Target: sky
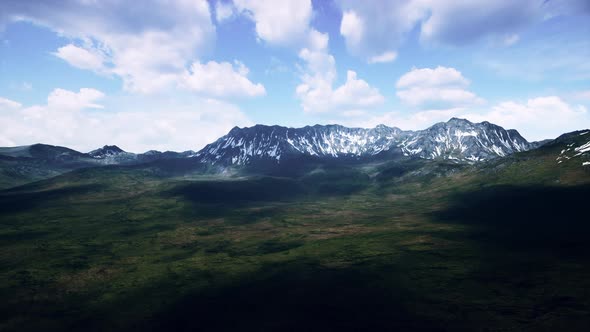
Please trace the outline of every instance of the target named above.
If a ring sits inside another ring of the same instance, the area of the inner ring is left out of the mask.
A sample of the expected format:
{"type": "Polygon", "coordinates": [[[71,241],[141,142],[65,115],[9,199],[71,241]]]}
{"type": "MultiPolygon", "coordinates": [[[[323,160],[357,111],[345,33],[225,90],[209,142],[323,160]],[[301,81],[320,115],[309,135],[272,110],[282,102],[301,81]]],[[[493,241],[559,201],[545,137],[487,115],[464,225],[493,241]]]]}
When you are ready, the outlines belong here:
{"type": "Polygon", "coordinates": [[[457,116],[476,122],[487,121],[518,130],[529,141],[556,137],[563,133],[590,127],[590,0],[371,0],[145,0],[140,3],[121,0],[0,0],[0,147],[43,143],[70,147],[85,152],[111,143],[133,153],[151,150],[198,150],[234,128],[261,124],[297,127],[316,124],[336,124],[368,128],[383,124],[414,131],[457,116]]]}

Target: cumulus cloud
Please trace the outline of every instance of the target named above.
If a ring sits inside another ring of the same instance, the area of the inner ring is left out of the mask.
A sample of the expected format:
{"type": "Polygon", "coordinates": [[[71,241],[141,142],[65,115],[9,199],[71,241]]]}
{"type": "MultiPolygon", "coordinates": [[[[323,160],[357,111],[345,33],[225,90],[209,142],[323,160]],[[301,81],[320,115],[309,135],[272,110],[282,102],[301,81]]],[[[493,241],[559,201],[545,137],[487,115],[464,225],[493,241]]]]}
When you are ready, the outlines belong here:
{"type": "Polygon", "coordinates": [[[343,12],[341,24],[340,28],[340,32],[346,39],[347,44],[350,48],[354,50],[356,46],[361,43],[365,33],[365,22],[356,12],[352,10],[348,10],[343,12]]]}
{"type": "MultiPolygon", "coordinates": [[[[39,142],[70,147],[80,151],[86,152],[106,144],[115,144],[128,151],[135,152],[143,152],[151,149],[180,151],[192,149],[197,150],[225,134],[234,126],[249,126],[253,123],[234,105],[219,101],[207,99],[199,99],[190,101],[166,102],[151,98],[142,103],[135,98],[128,107],[142,111],[104,111],[96,101],[108,99],[101,92],[93,89],[82,89],[78,92],[56,89],[48,96],[47,104],[24,107],[17,102],[6,103],[12,106],[9,112],[4,110],[3,98],[0,98],[0,121],[3,125],[3,129],[0,133],[0,146],[28,145],[39,142]]],[[[117,106],[128,102],[117,100],[117,106]]]]}
{"type": "Polygon", "coordinates": [[[111,72],[123,78],[125,89],[136,92],[148,93],[164,88],[174,81],[172,77],[181,73],[191,60],[207,51],[214,39],[215,29],[211,21],[209,6],[206,0],[187,1],[183,0],[160,1],[154,0],[143,1],[141,6],[130,6],[124,1],[78,1],[42,2],[31,0],[7,0],[2,3],[5,21],[27,21],[50,28],[60,34],[77,41],[76,46],[72,43],[61,47],[55,54],[72,65],[82,69],[101,70],[104,64],[111,68],[111,72]]]}
{"type": "Polygon", "coordinates": [[[48,106],[51,108],[57,108],[63,110],[76,110],[90,108],[100,109],[104,107],[94,102],[104,97],[104,93],[98,90],[90,88],[82,88],[78,93],[58,88],[52,91],[48,97],[48,106]]]}
{"type": "Polygon", "coordinates": [[[361,109],[371,108],[383,104],[384,98],[377,89],[370,86],[366,81],[357,78],[356,72],[349,70],[347,73],[347,79],[345,83],[337,88],[333,90],[332,81],[328,80],[324,80],[320,77],[310,77],[297,87],[296,92],[301,101],[304,112],[325,112],[338,110],[345,113],[357,112],[361,109]]]}
{"type": "Polygon", "coordinates": [[[78,68],[92,70],[98,72],[102,71],[104,68],[104,58],[102,54],[70,44],[59,48],[58,48],[57,52],[53,54],[67,62],[71,65],[78,68]]]}
{"type": "Polygon", "coordinates": [[[397,94],[401,101],[408,105],[416,107],[425,108],[440,107],[451,108],[464,105],[469,105],[481,103],[484,101],[471,92],[460,88],[430,88],[414,87],[412,88],[398,91],[397,94]]]}
{"type": "Polygon", "coordinates": [[[252,19],[255,23],[256,35],[262,40],[274,45],[287,46],[298,46],[307,41],[307,37],[310,29],[309,25],[312,15],[312,5],[311,0],[286,0],[278,2],[273,0],[234,0],[234,3],[239,12],[243,13],[252,19]]]}
{"type": "Polygon", "coordinates": [[[236,61],[235,65],[225,62],[218,63],[214,61],[210,61],[205,64],[198,62],[193,63],[189,71],[185,73],[182,83],[186,88],[196,92],[211,96],[224,96],[228,97],[232,96],[241,97],[246,96],[250,97],[263,95],[267,92],[262,84],[253,84],[247,77],[249,70],[243,63],[236,61]]]}
{"type": "Polygon", "coordinates": [[[368,59],[388,51],[396,50],[413,29],[418,29],[422,42],[429,43],[455,45],[463,45],[487,38],[502,38],[507,47],[518,41],[518,32],[535,22],[539,22],[551,16],[584,12],[590,13],[588,0],[556,0],[552,1],[538,0],[524,0],[520,1],[504,0],[489,1],[473,0],[460,1],[446,0],[392,0],[370,1],[340,0],[338,3],[343,14],[339,32],[345,39],[348,50],[354,55],[368,59]]]}
{"type": "Polygon", "coordinates": [[[232,17],[234,14],[235,9],[232,3],[229,3],[218,1],[215,6],[215,14],[216,20],[219,24],[220,23],[232,17]]]}
{"type": "Polygon", "coordinates": [[[428,68],[414,68],[409,72],[405,74],[397,81],[396,86],[398,90],[396,94],[402,102],[408,105],[424,109],[441,108],[454,108],[463,106],[474,105],[483,103],[483,100],[465,88],[471,83],[455,68],[450,68],[440,66],[434,69],[428,68]]]}
{"type": "Polygon", "coordinates": [[[397,57],[397,53],[392,51],[388,51],[381,54],[373,56],[368,59],[368,63],[370,64],[381,63],[385,63],[394,61],[397,57]]]}
{"type": "Polygon", "coordinates": [[[357,78],[356,72],[348,69],[346,82],[335,89],[334,84],[337,78],[336,63],[334,58],[327,50],[327,34],[323,43],[315,46],[321,47],[313,51],[305,48],[300,51],[299,56],[305,63],[301,76],[302,83],[297,86],[296,91],[296,95],[300,99],[303,110],[310,113],[317,112],[327,112],[334,111],[347,112],[353,110],[371,108],[379,105],[384,102],[384,98],[377,89],[372,87],[364,80],[357,78]]]}
{"type": "MultiPolygon", "coordinates": [[[[130,7],[122,1],[114,1],[103,3],[88,1],[65,1],[54,5],[36,4],[32,1],[9,1],[4,5],[12,21],[23,20],[46,26],[75,41],[61,47],[53,54],[73,66],[82,69],[91,70],[100,74],[116,75],[122,79],[125,90],[132,92],[148,94],[165,90],[171,87],[180,86],[188,88],[201,94],[217,97],[246,96],[258,96],[264,94],[264,87],[260,84],[254,84],[239,72],[233,71],[231,64],[210,62],[204,66],[194,59],[206,52],[214,38],[215,30],[210,18],[209,4],[204,0],[189,1],[179,0],[163,1],[151,0],[141,6],[130,7]],[[204,83],[204,79],[214,79],[209,84],[204,83]],[[187,71],[187,66],[192,63],[192,67],[187,71]]],[[[232,13],[233,7],[229,4],[218,3],[216,9],[218,20],[225,19],[232,13]]],[[[246,68],[242,64],[241,71],[246,68]]]]}
{"type": "Polygon", "coordinates": [[[590,128],[590,117],[586,108],[581,105],[573,105],[569,104],[559,97],[555,96],[549,96],[529,99],[525,102],[506,101],[500,103],[487,112],[481,113],[466,113],[464,116],[475,121],[489,121],[510,128],[517,128],[527,139],[538,140],[549,138],[554,138],[563,133],[576,130],[590,128]]]}
{"type": "MultiPolygon", "coordinates": [[[[255,22],[257,37],[272,45],[299,49],[299,58],[303,61],[300,78],[302,82],[296,88],[296,96],[300,99],[302,107],[305,112],[319,112],[340,111],[344,112],[359,108],[369,108],[383,103],[384,98],[377,89],[372,87],[364,80],[357,78],[356,72],[348,70],[347,81],[338,87],[334,87],[337,77],[336,62],[334,56],[329,51],[329,37],[327,33],[322,33],[311,27],[310,22],[313,12],[311,0],[291,0],[278,2],[270,0],[234,0],[235,5],[241,13],[246,15],[255,22]]],[[[377,62],[390,61],[393,54],[385,54],[380,58],[376,58],[377,62]]]]}
{"type": "Polygon", "coordinates": [[[429,68],[412,68],[411,71],[403,75],[396,84],[396,88],[408,88],[418,86],[430,87],[449,86],[466,86],[470,83],[459,71],[454,68],[439,66],[433,69],[429,68]]]}
{"type": "Polygon", "coordinates": [[[14,109],[19,108],[22,106],[21,104],[17,102],[6,98],[0,97],[0,110],[10,109],[14,109]]]}
{"type": "Polygon", "coordinates": [[[590,90],[586,90],[584,91],[579,91],[575,93],[574,94],[574,98],[579,100],[586,101],[590,101],[590,90]]]}
{"type": "Polygon", "coordinates": [[[372,58],[397,49],[407,34],[426,13],[425,9],[414,1],[364,1],[342,0],[338,2],[342,10],[343,15],[340,27],[340,33],[344,37],[347,48],[351,54],[366,59],[369,63],[372,58]]]}

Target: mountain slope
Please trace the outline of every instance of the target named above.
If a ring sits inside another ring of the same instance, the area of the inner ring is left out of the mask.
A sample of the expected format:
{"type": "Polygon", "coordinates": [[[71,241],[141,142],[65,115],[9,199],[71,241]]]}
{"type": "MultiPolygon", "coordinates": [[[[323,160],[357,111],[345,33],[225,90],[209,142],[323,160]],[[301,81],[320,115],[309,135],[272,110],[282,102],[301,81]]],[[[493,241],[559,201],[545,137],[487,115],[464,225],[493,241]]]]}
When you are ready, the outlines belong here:
{"type": "Polygon", "coordinates": [[[557,138],[554,142],[548,143],[548,147],[560,148],[559,156],[556,159],[557,163],[562,163],[566,161],[577,162],[581,163],[584,166],[590,166],[590,130],[583,130],[565,134],[557,138]]]}

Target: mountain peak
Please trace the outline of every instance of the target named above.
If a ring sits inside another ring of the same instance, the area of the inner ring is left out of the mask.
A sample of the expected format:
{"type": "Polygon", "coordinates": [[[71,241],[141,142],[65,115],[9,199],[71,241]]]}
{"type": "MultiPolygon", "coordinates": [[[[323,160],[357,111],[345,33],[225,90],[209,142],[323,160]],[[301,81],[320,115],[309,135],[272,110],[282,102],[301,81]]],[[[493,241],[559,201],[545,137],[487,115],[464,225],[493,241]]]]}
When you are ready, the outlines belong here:
{"type": "Polygon", "coordinates": [[[106,145],[101,149],[105,150],[112,151],[120,153],[121,152],[126,152],[118,147],[119,146],[113,145],[106,145]]]}
{"type": "Polygon", "coordinates": [[[106,145],[101,148],[89,152],[89,155],[95,158],[102,158],[108,156],[116,155],[121,154],[126,152],[115,145],[106,145]]]}
{"type": "Polygon", "coordinates": [[[446,122],[448,123],[456,123],[469,124],[473,124],[469,120],[462,118],[453,117],[446,122]]]}

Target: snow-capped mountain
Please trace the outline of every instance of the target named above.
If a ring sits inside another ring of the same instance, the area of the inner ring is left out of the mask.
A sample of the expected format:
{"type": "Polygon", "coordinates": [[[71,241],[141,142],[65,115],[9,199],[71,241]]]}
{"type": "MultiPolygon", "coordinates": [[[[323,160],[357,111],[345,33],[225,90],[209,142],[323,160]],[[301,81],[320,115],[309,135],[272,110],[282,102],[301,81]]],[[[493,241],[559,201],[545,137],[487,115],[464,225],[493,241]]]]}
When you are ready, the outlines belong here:
{"type": "Polygon", "coordinates": [[[399,143],[405,155],[415,155],[427,159],[433,159],[437,158],[476,161],[482,161],[523,151],[536,147],[535,143],[530,143],[515,130],[507,130],[490,122],[474,123],[464,119],[453,118],[447,122],[438,123],[424,130],[411,133],[404,140],[399,143]]]}
{"type": "Polygon", "coordinates": [[[273,126],[255,125],[257,126],[242,129],[235,127],[227,134],[198,152],[196,156],[203,162],[217,164],[247,164],[256,159],[270,159],[280,162],[281,158],[297,155],[304,155],[333,158],[371,155],[375,155],[390,150],[402,132],[400,129],[381,126],[371,129],[349,128],[338,125],[314,126],[307,126],[303,128],[289,128],[278,126],[273,126]]]}
{"type": "Polygon", "coordinates": [[[105,145],[104,147],[94,150],[88,153],[88,155],[104,164],[125,164],[134,162],[137,158],[137,154],[126,152],[115,145],[105,145]]]}
{"type": "Polygon", "coordinates": [[[258,125],[247,128],[234,128],[226,135],[208,145],[195,155],[201,162],[224,165],[244,165],[260,160],[267,160],[279,163],[286,158],[304,155],[328,158],[362,158],[389,155],[415,156],[427,159],[451,159],[475,162],[508,155],[515,152],[524,151],[537,147],[535,143],[530,143],[515,130],[506,130],[489,122],[475,123],[462,119],[453,118],[447,122],[438,123],[422,131],[404,131],[398,128],[381,125],[371,129],[355,128],[348,128],[340,125],[308,126],[301,128],[292,128],[258,125]]]}

